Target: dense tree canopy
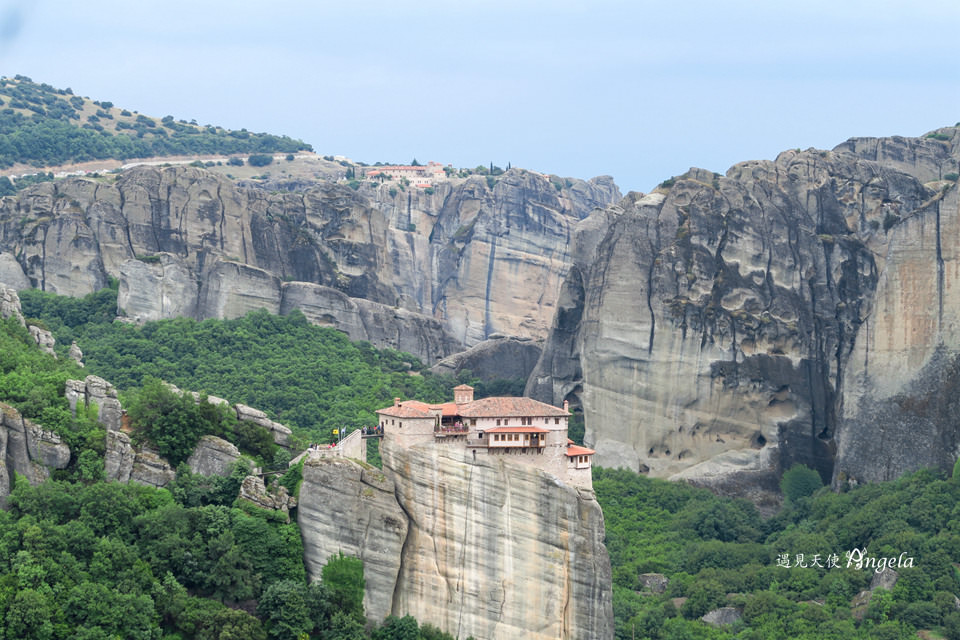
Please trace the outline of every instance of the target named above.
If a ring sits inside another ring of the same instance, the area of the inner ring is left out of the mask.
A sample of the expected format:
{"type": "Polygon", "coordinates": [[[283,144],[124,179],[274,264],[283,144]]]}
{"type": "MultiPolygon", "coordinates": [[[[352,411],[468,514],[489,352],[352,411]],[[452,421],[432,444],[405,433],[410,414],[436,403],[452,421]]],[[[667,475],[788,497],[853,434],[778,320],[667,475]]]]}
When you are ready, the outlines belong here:
{"type": "MultiPolygon", "coordinates": [[[[954,594],[960,593],[960,580],[952,562],[960,553],[960,481],[923,470],[894,482],[860,487],[841,494],[822,489],[811,496],[797,495],[778,514],[764,521],[748,503],[724,498],[682,484],[650,479],[628,472],[594,468],[594,486],[605,515],[607,542],[614,573],[614,611],[617,622],[616,638],[703,638],[716,639],[915,638],[917,629],[940,630],[948,639],[960,638],[960,614],[954,606],[954,594]],[[861,621],[851,616],[851,599],[869,586],[876,569],[847,564],[846,552],[856,549],[876,558],[898,557],[902,553],[914,558],[913,567],[896,568],[900,578],[891,592],[876,591],[861,621]],[[742,608],[744,620],[722,630],[709,627],[696,618],[721,605],[742,608]],[[671,580],[666,592],[659,595],[644,589],[640,575],[657,571],[671,580]],[[839,566],[829,567],[831,554],[836,554],[839,566]],[[687,598],[680,606],[672,598],[687,598]]],[[[813,485],[811,470],[798,468],[791,476],[806,477],[813,485]]]]}

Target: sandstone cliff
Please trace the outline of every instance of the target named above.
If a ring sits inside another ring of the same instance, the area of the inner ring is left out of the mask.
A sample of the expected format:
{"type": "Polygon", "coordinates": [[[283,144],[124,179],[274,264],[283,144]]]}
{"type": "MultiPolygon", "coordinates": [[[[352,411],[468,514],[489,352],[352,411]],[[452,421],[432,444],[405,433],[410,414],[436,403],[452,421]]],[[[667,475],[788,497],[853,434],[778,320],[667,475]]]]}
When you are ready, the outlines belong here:
{"type": "Polygon", "coordinates": [[[366,585],[364,607],[368,618],[380,622],[391,613],[391,605],[402,560],[402,552],[408,529],[407,518],[394,496],[394,483],[378,469],[367,469],[349,459],[309,457],[303,466],[303,480],[300,488],[297,518],[304,544],[304,559],[310,580],[320,579],[322,569],[329,559],[340,552],[363,560],[366,585]]]}
{"type": "Polygon", "coordinates": [[[527,389],[534,397],[556,404],[567,398],[584,409],[588,442],[597,449],[596,463],[687,479],[762,501],[776,491],[777,474],[795,461],[817,468],[826,479],[880,480],[926,465],[948,467],[957,456],[960,435],[951,419],[960,335],[954,321],[960,296],[953,292],[960,225],[956,184],[960,130],[950,128],[921,139],[850,140],[831,151],[786,151],[774,161],[749,162],[733,166],[725,176],[695,169],[648,195],[635,194],[579,223],[573,263],[562,290],[550,338],[527,389]]]}
{"type": "Polygon", "coordinates": [[[392,611],[400,616],[407,613],[460,637],[549,639],[570,638],[610,638],[613,634],[610,562],[604,545],[603,515],[591,491],[565,486],[552,475],[486,455],[473,460],[462,446],[425,445],[407,449],[383,442],[384,469],[396,484],[396,497],[409,519],[409,532],[404,545],[398,584],[393,596],[392,611]]]}
{"type": "Polygon", "coordinates": [[[494,456],[471,457],[463,446],[421,445],[407,449],[382,440],[383,472],[343,458],[309,457],[303,467],[303,480],[299,493],[298,521],[303,539],[308,575],[316,580],[328,559],[339,551],[363,559],[366,583],[365,606],[369,618],[379,621],[389,615],[412,615],[460,638],[513,639],[612,638],[613,632],[611,569],[605,546],[603,516],[591,491],[569,487],[550,474],[494,456]]]}
{"type": "Polygon", "coordinates": [[[110,180],[71,179],[40,185],[0,202],[0,275],[44,290],[79,296],[103,287],[111,275],[120,279],[119,306],[132,318],[143,320],[172,317],[234,317],[261,307],[277,313],[300,307],[314,321],[342,328],[354,338],[411,351],[430,362],[498,333],[542,338],[549,325],[556,295],[569,264],[568,246],[572,227],[594,208],[614,202],[620,195],[610,178],[562,181],[521,170],[508,171],[491,186],[480,176],[439,182],[432,191],[367,183],[358,191],[326,181],[300,193],[277,193],[241,188],[202,169],[138,167],[110,180]]]}

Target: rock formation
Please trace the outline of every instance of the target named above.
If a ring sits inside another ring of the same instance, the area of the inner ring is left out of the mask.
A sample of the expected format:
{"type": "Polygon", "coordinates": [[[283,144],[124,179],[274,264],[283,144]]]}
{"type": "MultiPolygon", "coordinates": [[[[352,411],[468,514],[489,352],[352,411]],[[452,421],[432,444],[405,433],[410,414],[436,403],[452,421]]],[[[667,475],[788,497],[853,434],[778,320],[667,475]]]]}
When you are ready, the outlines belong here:
{"type": "Polygon", "coordinates": [[[204,435],[199,441],[187,461],[192,473],[208,476],[228,476],[232,472],[233,464],[240,459],[240,451],[235,445],[221,438],[210,435],[204,435]]]}
{"type": "Polygon", "coordinates": [[[471,457],[463,446],[428,443],[407,448],[386,440],[380,441],[385,470],[373,469],[341,457],[308,456],[303,466],[303,480],[299,492],[298,521],[303,539],[308,575],[315,580],[330,557],[340,552],[363,559],[366,583],[365,606],[369,618],[379,621],[390,615],[412,615],[460,638],[513,639],[610,638],[613,634],[611,571],[604,540],[603,516],[591,490],[564,485],[555,475],[496,456],[471,457]]]}
{"type": "Polygon", "coordinates": [[[610,563],[604,545],[603,515],[591,491],[571,488],[544,471],[511,463],[498,456],[482,456],[473,461],[463,447],[427,444],[405,449],[384,441],[382,448],[384,469],[396,485],[396,497],[409,519],[409,531],[403,550],[399,579],[392,603],[394,613],[409,613],[422,622],[430,622],[457,637],[550,639],[567,638],[611,638],[613,631],[610,563]]]}
{"type": "Polygon", "coordinates": [[[279,511],[286,515],[289,522],[289,510],[297,505],[297,499],[289,494],[283,485],[273,486],[268,490],[262,478],[254,475],[244,477],[241,487],[239,497],[261,508],[279,511]]]}
{"type": "Polygon", "coordinates": [[[408,528],[407,517],[394,497],[394,483],[383,473],[376,469],[365,469],[358,463],[342,458],[313,458],[304,463],[297,518],[303,539],[306,568],[310,580],[317,580],[330,557],[340,552],[363,560],[366,585],[364,605],[367,616],[378,623],[390,614],[408,528]]]}
{"type": "Polygon", "coordinates": [[[436,363],[431,369],[434,374],[456,376],[462,371],[467,370],[482,380],[507,379],[527,379],[537,364],[542,351],[542,345],[530,339],[509,337],[496,334],[489,339],[461,352],[451,355],[436,363]]]}
{"type": "Polygon", "coordinates": [[[71,452],[68,446],[62,442],[60,436],[22,417],[14,407],[0,402],[0,508],[6,508],[6,499],[13,485],[14,473],[23,474],[32,485],[41,483],[49,477],[51,469],[63,469],[69,464],[71,452]]]}
{"type": "Polygon", "coordinates": [[[778,473],[798,461],[817,469],[825,480],[881,481],[922,466],[950,467],[960,451],[960,434],[952,419],[960,376],[957,271],[960,228],[957,188],[960,129],[947,128],[920,139],[854,139],[829,151],[786,151],[775,160],[734,165],[724,176],[694,168],[647,195],[635,194],[579,223],[574,244],[574,259],[561,293],[551,334],[527,392],[554,405],[566,398],[585,411],[587,444],[597,449],[596,463],[689,480],[764,502],[775,492],[778,473]]]}
{"type": "Polygon", "coordinates": [[[542,338],[549,325],[557,292],[570,262],[568,248],[572,227],[595,207],[615,202],[620,196],[611,179],[565,180],[515,169],[489,182],[480,176],[442,181],[431,190],[364,183],[358,192],[337,183],[319,182],[307,191],[276,194],[257,189],[243,189],[203,169],[139,167],[125,172],[111,185],[78,178],[42,184],[0,202],[0,274],[20,286],[24,283],[49,291],[78,296],[103,288],[111,276],[120,278],[119,308],[138,321],[172,317],[234,317],[262,307],[274,312],[300,308],[313,320],[344,329],[354,338],[408,350],[431,362],[496,333],[542,338]],[[517,289],[532,295],[515,296],[517,289]]]}
{"type": "Polygon", "coordinates": [[[13,318],[22,326],[26,326],[25,320],[22,314],[20,300],[16,290],[5,285],[0,280],[0,318],[4,319],[13,318]]]}
{"type": "Polygon", "coordinates": [[[123,482],[132,482],[157,487],[163,487],[170,483],[176,475],[169,463],[165,460],[154,450],[145,446],[137,449],[133,446],[129,437],[126,433],[108,430],[106,434],[105,471],[105,479],[123,482]]]}

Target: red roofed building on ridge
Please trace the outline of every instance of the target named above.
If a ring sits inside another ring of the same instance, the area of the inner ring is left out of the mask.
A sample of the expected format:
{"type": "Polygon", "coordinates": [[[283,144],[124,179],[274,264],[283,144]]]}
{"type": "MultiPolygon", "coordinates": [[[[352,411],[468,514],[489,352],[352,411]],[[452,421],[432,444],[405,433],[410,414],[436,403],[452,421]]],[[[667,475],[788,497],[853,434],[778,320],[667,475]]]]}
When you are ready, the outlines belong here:
{"type": "Polygon", "coordinates": [[[432,161],[424,165],[378,165],[362,168],[363,175],[370,178],[384,176],[393,180],[403,178],[422,181],[418,186],[430,187],[433,181],[446,178],[446,174],[442,164],[432,161]]]}
{"type": "Polygon", "coordinates": [[[407,447],[430,443],[461,447],[472,452],[473,460],[478,454],[510,456],[509,461],[535,467],[555,475],[568,484],[592,489],[592,450],[575,444],[568,437],[568,422],[570,415],[567,403],[560,408],[525,397],[495,397],[473,400],[473,387],[460,385],[454,388],[454,401],[440,404],[430,404],[415,400],[402,401],[396,397],[393,405],[377,411],[379,423],[385,438],[390,444],[407,447]]]}

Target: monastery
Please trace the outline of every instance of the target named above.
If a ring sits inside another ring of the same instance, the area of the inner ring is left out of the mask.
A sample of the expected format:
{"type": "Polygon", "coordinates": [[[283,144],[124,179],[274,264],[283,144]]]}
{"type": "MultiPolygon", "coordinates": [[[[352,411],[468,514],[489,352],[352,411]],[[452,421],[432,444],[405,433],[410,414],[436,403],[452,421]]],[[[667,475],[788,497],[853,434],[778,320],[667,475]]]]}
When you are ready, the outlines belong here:
{"type": "Polygon", "coordinates": [[[574,444],[568,437],[569,410],[566,401],[562,409],[525,397],[495,397],[473,400],[473,387],[461,385],[454,388],[454,401],[436,405],[414,400],[402,401],[397,397],[392,406],[378,410],[379,424],[385,439],[398,446],[407,447],[428,443],[442,443],[471,449],[474,460],[479,455],[510,455],[510,461],[535,467],[554,475],[567,484],[592,490],[592,475],[591,470],[593,450],[574,444]]]}
{"type": "Polygon", "coordinates": [[[445,178],[446,174],[441,164],[436,162],[431,161],[426,165],[382,165],[363,168],[363,172],[366,177],[372,178],[381,175],[394,179],[407,178],[411,180],[422,180],[431,181],[445,178]]]}

